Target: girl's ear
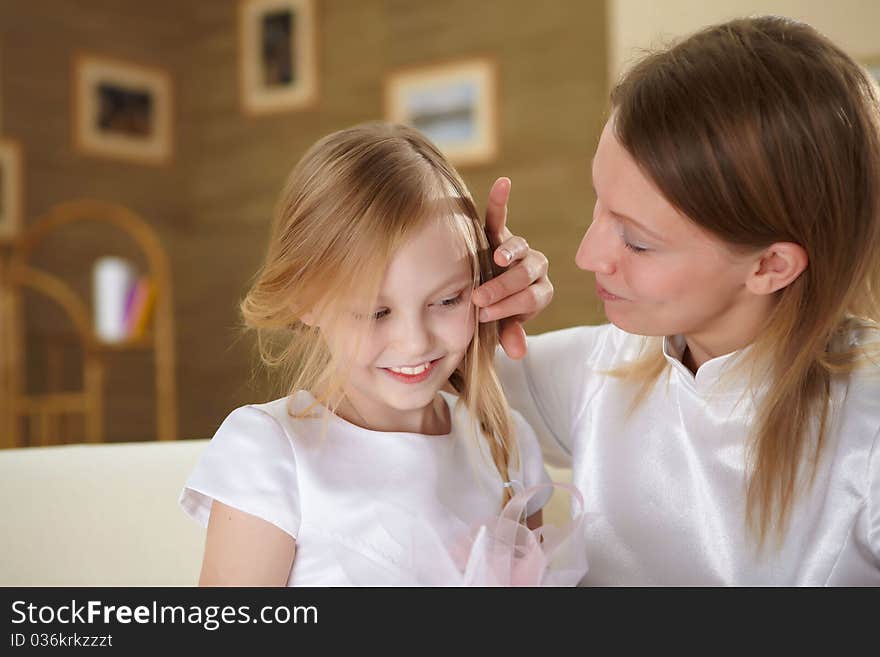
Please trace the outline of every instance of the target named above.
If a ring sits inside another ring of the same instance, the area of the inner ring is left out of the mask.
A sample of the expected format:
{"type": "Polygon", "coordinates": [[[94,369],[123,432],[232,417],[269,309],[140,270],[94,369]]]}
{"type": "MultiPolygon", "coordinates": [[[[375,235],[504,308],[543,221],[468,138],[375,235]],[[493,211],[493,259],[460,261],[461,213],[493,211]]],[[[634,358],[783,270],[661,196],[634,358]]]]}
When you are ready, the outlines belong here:
{"type": "Polygon", "coordinates": [[[302,322],[311,327],[314,327],[316,324],[316,317],[314,312],[308,311],[301,316],[300,319],[302,322]]]}
{"type": "Polygon", "coordinates": [[[788,242],[779,242],[773,244],[764,251],[754,270],[746,282],[746,286],[752,293],[760,295],[770,294],[784,288],[794,281],[806,268],[808,264],[808,257],[805,249],[796,243],[788,242]]]}

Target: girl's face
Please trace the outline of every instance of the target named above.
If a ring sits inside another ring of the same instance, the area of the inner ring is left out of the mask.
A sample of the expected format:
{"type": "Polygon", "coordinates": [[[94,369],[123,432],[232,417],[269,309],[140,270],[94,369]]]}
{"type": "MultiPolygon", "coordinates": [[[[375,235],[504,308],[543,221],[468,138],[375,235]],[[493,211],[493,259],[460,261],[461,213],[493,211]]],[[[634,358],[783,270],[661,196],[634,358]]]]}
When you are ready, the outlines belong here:
{"type": "Polygon", "coordinates": [[[475,309],[470,300],[473,284],[469,253],[447,222],[433,221],[398,250],[387,267],[381,284],[377,307],[351,308],[350,323],[322,329],[333,355],[351,368],[345,394],[364,421],[377,430],[419,432],[439,391],[461,362],[473,337],[475,328],[475,309]],[[363,329],[370,313],[376,320],[356,349],[351,338],[363,329]]]}
{"type": "Polygon", "coordinates": [[[755,256],[736,255],[720,240],[694,224],[667,201],[615,137],[610,120],[604,129],[593,161],[592,177],[597,198],[592,221],[577,252],[576,263],[582,269],[595,272],[597,289],[609,321],[630,333],[659,336],[682,334],[708,344],[729,345],[738,341],[730,335],[739,325],[754,324],[755,315],[765,310],[764,299],[759,302],[746,289],[745,282],[756,265],[755,256]]]}

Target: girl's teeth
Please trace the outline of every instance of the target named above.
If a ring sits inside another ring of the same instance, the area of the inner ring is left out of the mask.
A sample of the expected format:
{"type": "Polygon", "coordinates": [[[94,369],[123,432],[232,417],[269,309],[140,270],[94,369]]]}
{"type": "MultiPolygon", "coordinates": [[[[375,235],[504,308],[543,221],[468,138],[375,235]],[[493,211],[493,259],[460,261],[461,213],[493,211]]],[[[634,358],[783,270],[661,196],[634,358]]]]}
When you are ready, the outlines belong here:
{"type": "Polygon", "coordinates": [[[399,368],[391,367],[389,369],[394,372],[398,373],[402,373],[408,375],[415,375],[419,374],[423,372],[427,369],[428,365],[426,362],[414,368],[406,367],[399,368]]]}

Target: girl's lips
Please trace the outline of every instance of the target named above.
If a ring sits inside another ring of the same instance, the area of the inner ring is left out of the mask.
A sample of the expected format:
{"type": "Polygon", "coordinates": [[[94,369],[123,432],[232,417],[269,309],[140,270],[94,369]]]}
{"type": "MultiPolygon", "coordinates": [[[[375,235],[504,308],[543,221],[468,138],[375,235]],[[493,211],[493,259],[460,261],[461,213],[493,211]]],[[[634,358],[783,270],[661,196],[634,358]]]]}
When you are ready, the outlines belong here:
{"type": "Polygon", "coordinates": [[[611,301],[624,300],[624,299],[613,294],[604,289],[601,285],[597,283],[596,285],[597,289],[597,293],[600,298],[604,300],[611,301]]]}
{"type": "Polygon", "coordinates": [[[419,383],[425,380],[433,373],[435,366],[443,357],[430,361],[427,368],[422,373],[411,375],[393,371],[388,368],[380,368],[387,374],[397,380],[405,383],[412,384],[419,383]]]}

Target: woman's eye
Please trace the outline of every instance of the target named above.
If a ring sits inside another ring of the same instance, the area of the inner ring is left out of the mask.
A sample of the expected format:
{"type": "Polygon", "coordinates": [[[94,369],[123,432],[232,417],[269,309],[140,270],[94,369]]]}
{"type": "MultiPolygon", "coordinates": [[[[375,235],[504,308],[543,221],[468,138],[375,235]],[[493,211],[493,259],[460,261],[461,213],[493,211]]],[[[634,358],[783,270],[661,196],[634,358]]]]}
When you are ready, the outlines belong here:
{"type": "Polygon", "coordinates": [[[649,250],[647,248],[638,246],[631,243],[627,241],[624,241],[624,246],[628,249],[637,254],[641,254],[649,250]]]}
{"type": "Polygon", "coordinates": [[[372,319],[377,321],[383,318],[389,314],[391,312],[387,309],[382,309],[372,314],[372,319]]]}

